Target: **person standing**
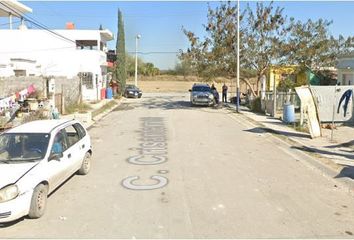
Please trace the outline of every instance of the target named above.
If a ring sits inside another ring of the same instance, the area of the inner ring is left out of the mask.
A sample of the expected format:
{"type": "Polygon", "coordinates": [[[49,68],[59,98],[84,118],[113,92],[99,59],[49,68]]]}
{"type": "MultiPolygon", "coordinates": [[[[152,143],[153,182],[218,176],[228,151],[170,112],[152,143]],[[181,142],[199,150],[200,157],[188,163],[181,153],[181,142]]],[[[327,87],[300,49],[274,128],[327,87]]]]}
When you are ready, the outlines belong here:
{"type": "Polygon", "coordinates": [[[222,87],[222,102],[228,103],[227,102],[227,92],[228,88],[224,82],[224,85],[222,87]]]}
{"type": "Polygon", "coordinates": [[[215,103],[216,104],[218,105],[219,103],[219,93],[217,91],[216,86],[215,88],[214,84],[212,84],[211,89],[211,93],[213,94],[215,103]]]}

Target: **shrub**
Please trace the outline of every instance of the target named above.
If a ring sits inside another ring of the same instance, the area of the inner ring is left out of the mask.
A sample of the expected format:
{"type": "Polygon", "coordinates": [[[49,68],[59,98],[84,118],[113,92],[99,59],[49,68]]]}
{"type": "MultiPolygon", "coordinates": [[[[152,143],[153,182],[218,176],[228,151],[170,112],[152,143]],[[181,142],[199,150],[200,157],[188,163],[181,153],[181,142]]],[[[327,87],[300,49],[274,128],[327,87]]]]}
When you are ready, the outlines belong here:
{"type": "Polygon", "coordinates": [[[28,115],[23,117],[22,122],[23,123],[29,122],[37,120],[42,120],[49,119],[49,112],[44,110],[37,110],[39,111],[32,112],[28,115]]]}
{"type": "Polygon", "coordinates": [[[75,112],[84,113],[85,113],[92,108],[86,103],[72,103],[74,104],[67,105],[65,108],[67,114],[71,114],[75,112]]]}
{"type": "Polygon", "coordinates": [[[262,113],[263,111],[262,112],[261,102],[261,98],[259,97],[255,98],[251,103],[251,110],[254,112],[262,113]]]}

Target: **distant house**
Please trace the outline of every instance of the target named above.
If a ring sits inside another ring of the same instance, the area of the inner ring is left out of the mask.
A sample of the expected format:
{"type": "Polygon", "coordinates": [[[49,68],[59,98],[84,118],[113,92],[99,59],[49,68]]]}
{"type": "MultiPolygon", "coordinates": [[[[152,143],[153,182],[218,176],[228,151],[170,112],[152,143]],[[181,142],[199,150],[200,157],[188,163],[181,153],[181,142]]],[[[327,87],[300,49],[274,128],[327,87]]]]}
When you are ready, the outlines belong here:
{"type": "Polygon", "coordinates": [[[343,55],[339,57],[337,66],[338,72],[338,84],[341,85],[354,85],[354,53],[350,53],[352,54],[344,55],[343,55]]]}
{"type": "Polygon", "coordinates": [[[298,83],[314,85],[320,85],[321,80],[320,76],[319,76],[313,72],[310,68],[302,68],[299,66],[295,65],[291,65],[289,66],[272,66],[267,70],[266,79],[267,79],[266,84],[266,91],[272,91],[274,86],[274,80],[275,82],[275,86],[277,87],[281,81],[288,79],[289,80],[293,81],[294,83],[298,83]]]}

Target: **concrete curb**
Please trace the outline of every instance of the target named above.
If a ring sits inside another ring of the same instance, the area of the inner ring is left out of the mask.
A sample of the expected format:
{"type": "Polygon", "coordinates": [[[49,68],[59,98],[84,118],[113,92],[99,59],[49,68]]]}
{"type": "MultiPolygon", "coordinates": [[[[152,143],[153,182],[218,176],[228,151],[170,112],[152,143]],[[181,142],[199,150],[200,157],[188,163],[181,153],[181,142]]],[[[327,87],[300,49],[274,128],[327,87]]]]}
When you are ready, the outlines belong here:
{"type": "MultiPolygon", "coordinates": [[[[340,183],[343,187],[347,189],[349,193],[354,194],[354,181],[350,179],[342,178],[335,178],[340,172],[344,167],[335,163],[333,160],[327,157],[316,151],[312,151],[312,154],[308,152],[301,151],[300,149],[296,151],[301,154],[312,167],[315,168],[321,172],[327,177],[340,183]],[[325,163],[321,158],[327,161],[325,163]]],[[[255,126],[261,127],[265,129],[265,132],[270,134],[278,140],[289,146],[303,147],[305,149],[307,148],[306,144],[305,144],[299,140],[293,138],[288,136],[283,136],[281,132],[255,120],[245,114],[241,112],[238,113],[249,121],[249,123],[255,126]],[[279,134],[280,136],[276,135],[279,134]]],[[[235,110],[234,106],[230,106],[230,104],[225,104],[229,110],[235,110]]]]}
{"type": "Polygon", "coordinates": [[[119,106],[122,100],[122,98],[120,99],[113,99],[102,104],[100,106],[93,109],[92,109],[86,113],[76,113],[68,115],[64,115],[60,117],[63,119],[75,119],[81,122],[86,129],[90,129],[94,123],[95,124],[98,121],[104,117],[114,109],[118,106],[119,106]],[[108,104],[112,102],[113,101],[117,104],[115,104],[110,108],[101,113],[94,117],[92,117],[92,114],[93,112],[102,108],[108,104]]]}
{"type": "MultiPolygon", "coordinates": [[[[85,128],[89,129],[92,128],[92,127],[95,123],[103,118],[111,112],[121,104],[123,98],[119,98],[121,99],[115,99],[111,101],[114,101],[116,104],[112,106],[112,107],[99,114],[94,117],[93,116],[91,123],[85,128]]],[[[101,108],[107,105],[109,102],[107,103],[101,107],[101,108]]]]}

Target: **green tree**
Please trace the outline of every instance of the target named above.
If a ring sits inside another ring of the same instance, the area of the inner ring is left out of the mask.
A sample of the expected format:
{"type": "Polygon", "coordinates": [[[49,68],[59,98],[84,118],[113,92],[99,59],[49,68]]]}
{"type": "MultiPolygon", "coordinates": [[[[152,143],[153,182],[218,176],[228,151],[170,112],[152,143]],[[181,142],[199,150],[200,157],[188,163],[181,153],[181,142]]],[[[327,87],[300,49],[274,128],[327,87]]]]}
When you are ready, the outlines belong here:
{"type": "Polygon", "coordinates": [[[334,39],[333,35],[332,37],[331,35],[331,41],[334,42],[335,42],[333,51],[336,53],[337,53],[335,61],[338,57],[340,55],[346,55],[353,52],[354,50],[354,37],[348,36],[350,37],[345,38],[341,35],[339,35],[338,39],[334,39]]]}
{"type": "Polygon", "coordinates": [[[125,88],[127,72],[126,74],[126,62],[125,41],[125,36],[123,18],[121,11],[118,8],[118,34],[116,48],[117,57],[116,70],[116,75],[119,85],[119,94],[122,94],[123,89],[125,88]]]}
{"type": "MultiPolygon", "coordinates": [[[[159,69],[155,67],[153,63],[146,63],[140,58],[138,58],[138,72],[140,75],[149,76],[155,76],[159,74],[160,72],[160,70],[159,69]]],[[[126,56],[126,64],[127,74],[130,78],[131,77],[135,75],[135,57],[132,56],[128,54],[126,56]]]]}
{"type": "Polygon", "coordinates": [[[293,64],[307,66],[313,69],[317,69],[321,67],[333,66],[336,58],[337,52],[335,51],[329,51],[333,48],[335,49],[338,43],[334,38],[330,36],[328,28],[333,22],[322,19],[315,21],[309,20],[303,24],[301,21],[296,21],[291,17],[291,32],[288,41],[287,45],[285,48],[288,53],[288,57],[287,59],[288,63],[293,64]]]}
{"type": "Polygon", "coordinates": [[[207,24],[203,26],[207,34],[205,38],[201,40],[194,33],[183,28],[182,30],[187,37],[191,45],[187,52],[182,52],[179,56],[182,63],[185,62],[196,72],[198,76],[203,77],[208,80],[219,76],[234,77],[236,76],[236,50],[237,12],[237,4],[230,2],[225,3],[221,3],[221,5],[214,10],[209,6],[207,16],[208,20],[207,24]]]}
{"type": "Polygon", "coordinates": [[[255,12],[251,9],[249,5],[244,13],[245,20],[241,26],[243,34],[241,39],[243,55],[242,56],[241,62],[244,67],[254,69],[257,75],[257,93],[260,80],[263,75],[266,74],[267,69],[273,64],[279,64],[283,63],[289,53],[283,50],[286,42],[286,38],[290,30],[286,23],[286,17],[283,13],[284,9],[279,7],[274,8],[272,1],[266,7],[262,2],[257,4],[255,12]]]}
{"type": "Polygon", "coordinates": [[[189,59],[183,59],[180,61],[181,62],[176,64],[175,69],[174,69],[177,75],[182,75],[184,78],[185,80],[186,76],[188,76],[194,74],[195,74],[195,70],[193,69],[192,64],[189,59]]]}
{"type": "MultiPolygon", "coordinates": [[[[209,79],[217,76],[221,76],[233,78],[236,77],[237,65],[236,51],[237,13],[237,4],[230,2],[222,3],[214,10],[209,7],[208,12],[208,22],[204,26],[207,36],[202,40],[191,31],[183,30],[191,45],[189,49],[179,55],[180,60],[188,61],[199,76],[209,79]]],[[[265,7],[262,3],[258,3],[256,13],[248,6],[245,12],[240,15],[240,23],[241,27],[240,32],[240,53],[241,73],[240,80],[245,81],[255,95],[255,91],[249,82],[250,75],[260,78],[271,64],[281,56],[279,49],[285,40],[286,30],[284,26],[285,20],[281,8],[273,9],[272,3],[265,7]]]]}

